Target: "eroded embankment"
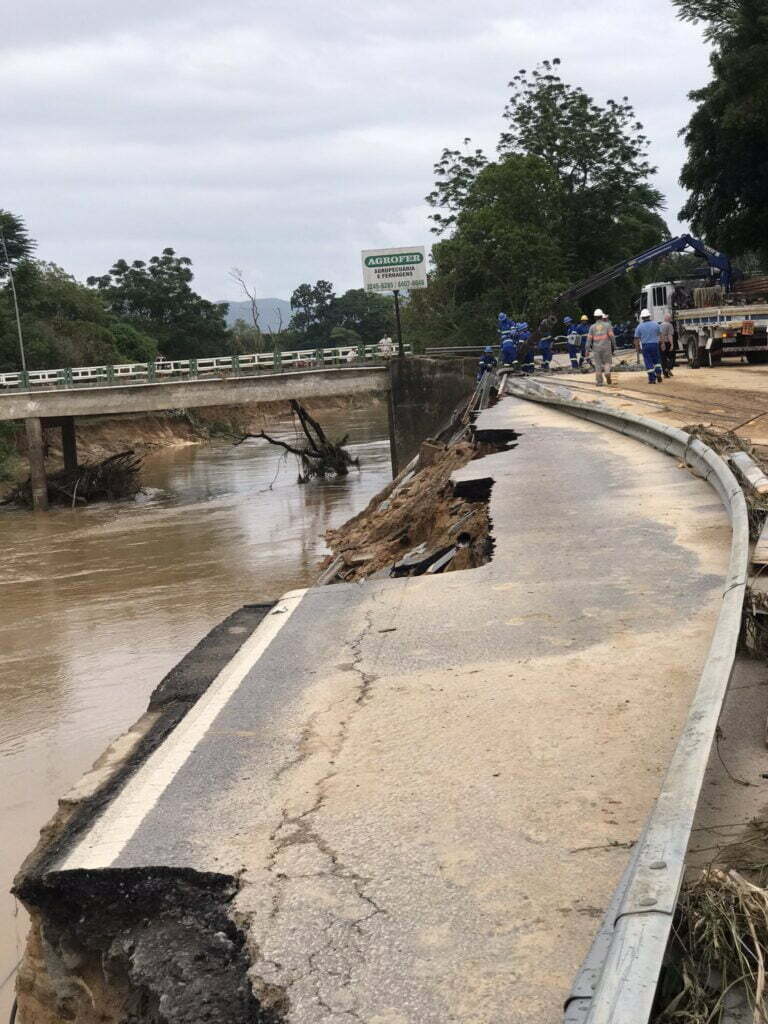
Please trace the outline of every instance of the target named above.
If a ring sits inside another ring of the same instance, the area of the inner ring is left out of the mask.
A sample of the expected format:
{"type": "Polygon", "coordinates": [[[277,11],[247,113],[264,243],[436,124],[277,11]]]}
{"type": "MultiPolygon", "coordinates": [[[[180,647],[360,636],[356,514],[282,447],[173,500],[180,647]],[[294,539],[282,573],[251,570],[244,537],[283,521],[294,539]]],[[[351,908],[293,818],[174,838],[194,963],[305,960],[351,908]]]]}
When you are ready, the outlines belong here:
{"type": "Polygon", "coordinates": [[[400,574],[395,566],[416,549],[415,562],[427,566],[435,555],[457,549],[443,571],[457,571],[482,565],[491,558],[493,549],[492,530],[488,512],[490,485],[485,489],[481,483],[473,490],[457,488],[450,482],[451,474],[471,461],[509,446],[515,440],[514,432],[504,431],[502,436],[484,436],[443,445],[428,442],[424,444],[415,469],[380,492],[361,513],[337,529],[326,533],[326,540],[332,552],[321,565],[323,571],[335,568],[334,581],[352,582],[376,575],[400,574]]]}
{"type": "MultiPolygon", "coordinates": [[[[190,410],[174,410],[153,414],[130,414],[111,416],[77,418],[76,423],[78,461],[95,462],[129,449],[139,452],[148,452],[158,448],[207,443],[214,437],[255,433],[281,422],[290,422],[292,415],[288,402],[265,402],[226,406],[215,406],[190,410]]],[[[9,493],[13,486],[27,478],[26,436],[22,424],[0,424],[4,428],[0,441],[0,498],[9,493]]],[[[386,400],[374,394],[313,399],[302,403],[311,414],[321,419],[324,413],[366,408],[386,400]]],[[[49,428],[45,430],[46,466],[50,472],[63,467],[61,433],[58,428],[49,428]]]]}

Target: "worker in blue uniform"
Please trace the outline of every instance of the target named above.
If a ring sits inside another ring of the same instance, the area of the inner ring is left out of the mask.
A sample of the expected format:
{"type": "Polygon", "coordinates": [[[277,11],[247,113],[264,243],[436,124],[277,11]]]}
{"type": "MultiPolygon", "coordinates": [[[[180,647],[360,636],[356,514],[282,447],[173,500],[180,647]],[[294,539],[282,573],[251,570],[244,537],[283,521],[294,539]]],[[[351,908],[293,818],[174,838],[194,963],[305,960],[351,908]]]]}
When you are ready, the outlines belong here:
{"type": "Polygon", "coordinates": [[[484,352],[479,361],[478,370],[476,377],[477,382],[481,380],[485,373],[489,372],[495,369],[499,362],[493,354],[493,350],[491,346],[486,346],[484,352]]]}
{"type": "Polygon", "coordinates": [[[636,350],[642,353],[644,363],[648,376],[649,384],[662,383],[662,369],[660,347],[660,338],[661,332],[660,325],[651,319],[649,310],[644,308],[641,312],[641,319],[635,331],[634,337],[636,350]]]}
{"type": "Polygon", "coordinates": [[[542,358],[542,369],[549,372],[552,356],[553,340],[550,317],[545,317],[540,322],[537,333],[539,335],[538,348],[542,358]]]}
{"type": "Polygon", "coordinates": [[[527,374],[532,374],[534,371],[534,345],[532,341],[530,329],[527,322],[522,322],[518,324],[518,358],[522,371],[527,374]]]}
{"type": "Polygon", "coordinates": [[[588,372],[584,364],[588,361],[586,355],[587,339],[589,331],[589,319],[586,315],[582,315],[578,323],[574,325],[574,331],[579,337],[579,368],[584,372],[588,372]]]}
{"type": "Polygon", "coordinates": [[[578,326],[570,316],[566,316],[563,321],[566,338],[567,349],[571,367],[573,369],[578,369],[580,365],[580,350],[581,336],[577,329],[578,326]]]}
{"type": "Polygon", "coordinates": [[[511,366],[517,362],[517,341],[515,333],[515,326],[505,313],[500,313],[498,319],[498,329],[500,334],[501,346],[501,357],[502,365],[511,366]]]}

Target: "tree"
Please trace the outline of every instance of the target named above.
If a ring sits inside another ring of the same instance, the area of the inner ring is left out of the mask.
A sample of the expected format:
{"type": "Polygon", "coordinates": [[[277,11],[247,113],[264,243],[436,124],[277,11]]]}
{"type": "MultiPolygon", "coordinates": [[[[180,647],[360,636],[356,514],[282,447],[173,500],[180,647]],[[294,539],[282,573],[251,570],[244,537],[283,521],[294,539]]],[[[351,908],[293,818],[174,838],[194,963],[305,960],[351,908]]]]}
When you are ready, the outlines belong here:
{"type": "Polygon", "coordinates": [[[752,252],[760,261],[768,258],[768,102],[768,11],[764,0],[673,0],[681,20],[706,23],[705,36],[714,46],[710,59],[712,79],[708,85],[689,94],[697,107],[683,131],[688,153],[679,181],[690,194],[680,214],[710,244],[735,256],[752,252]]]}
{"type": "Polygon", "coordinates": [[[658,214],[664,199],[648,180],[656,169],[650,165],[647,155],[649,141],[626,96],[619,101],[609,99],[603,108],[581,89],[565,83],[557,72],[560,60],[545,61],[530,73],[521,69],[509,84],[512,91],[503,115],[508,127],[500,135],[498,153],[523,153],[543,158],[555,171],[567,196],[562,227],[564,243],[570,254],[571,270],[581,277],[645,248],[666,236],[666,226],[658,214]]]}
{"type": "Polygon", "coordinates": [[[456,215],[453,235],[433,247],[434,269],[427,290],[415,292],[404,314],[410,334],[426,334],[423,340],[438,343],[467,343],[467,339],[494,341],[496,316],[500,310],[508,311],[518,319],[537,320],[553,294],[562,289],[568,280],[566,254],[560,242],[565,195],[557,174],[542,158],[512,154],[486,166],[468,188],[462,208],[456,215]]]}
{"type": "MultiPolygon", "coordinates": [[[[257,301],[255,289],[247,284],[243,272],[238,268],[233,268],[230,272],[230,276],[238,283],[249,301],[252,324],[252,328],[249,332],[248,339],[252,341],[253,347],[249,349],[242,350],[260,352],[264,350],[264,343],[260,323],[260,312],[257,301]]],[[[241,339],[246,339],[242,329],[239,333],[241,339]]],[[[234,327],[244,322],[238,319],[234,327]]]]}
{"type": "MultiPolygon", "coordinates": [[[[8,260],[12,267],[21,260],[30,257],[36,246],[36,242],[29,238],[25,224],[23,220],[9,211],[0,208],[0,230],[3,236],[8,256],[8,260]]],[[[8,269],[2,244],[0,242],[0,278],[7,276],[8,269]]]]}
{"type": "Polygon", "coordinates": [[[470,153],[467,148],[471,142],[471,138],[466,138],[462,141],[466,151],[456,149],[444,148],[440,158],[433,168],[436,180],[435,187],[425,200],[437,211],[430,216],[433,222],[432,233],[442,234],[455,223],[458,214],[464,205],[472,185],[478,174],[490,162],[481,150],[476,148],[470,153]]]}
{"type": "MultiPolygon", "coordinates": [[[[14,274],[21,312],[27,364],[30,369],[56,368],[92,364],[148,361],[155,358],[158,346],[156,340],[129,323],[120,321],[107,310],[98,293],[77,281],[57,265],[23,258],[16,266],[14,274]]],[[[0,292],[0,366],[6,370],[17,369],[19,364],[18,347],[10,290],[7,284],[0,292]]]]}
{"type": "MultiPolygon", "coordinates": [[[[449,235],[432,249],[435,266],[426,293],[412,295],[406,319],[431,340],[494,339],[496,315],[501,309],[535,322],[548,311],[552,298],[567,285],[644,250],[669,236],[659,212],[663,197],[649,182],[654,170],[647,158],[648,140],[627,98],[599,105],[581,89],[565,83],[558,73],[560,61],[554,58],[529,72],[521,69],[509,84],[511,93],[503,114],[505,124],[498,141],[498,160],[490,161],[465,138],[463,149],[445,149],[435,168],[437,185],[427,197],[436,234],[449,235]]],[[[603,303],[616,315],[629,310],[631,295],[638,283],[625,278],[588,297],[587,301],[603,303]]]]}
{"type": "Polygon", "coordinates": [[[394,329],[394,299],[359,288],[349,290],[332,301],[327,318],[335,325],[331,330],[331,337],[336,327],[353,332],[366,344],[372,344],[394,329]]]}
{"type": "Polygon", "coordinates": [[[327,341],[333,324],[329,315],[331,306],[335,296],[332,283],[319,279],[314,286],[306,283],[302,284],[295,289],[290,299],[291,307],[294,311],[289,326],[301,332],[309,344],[322,344],[327,341]]]}
{"type": "Polygon", "coordinates": [[[190,287],[193,277],[190,258],[177,256],[173,248],[169,247],[150,259],[148,264],[138,259],[129,265],[123,258],[117,261],[106,275],[87,278],[88,285],[96,288],[113,314],[118,318],[127,320],[156,337],[164,354],[170,358],[194,358],[220,354],[227,348],[226,303],[215,304],[204,299],[190,287]]]}

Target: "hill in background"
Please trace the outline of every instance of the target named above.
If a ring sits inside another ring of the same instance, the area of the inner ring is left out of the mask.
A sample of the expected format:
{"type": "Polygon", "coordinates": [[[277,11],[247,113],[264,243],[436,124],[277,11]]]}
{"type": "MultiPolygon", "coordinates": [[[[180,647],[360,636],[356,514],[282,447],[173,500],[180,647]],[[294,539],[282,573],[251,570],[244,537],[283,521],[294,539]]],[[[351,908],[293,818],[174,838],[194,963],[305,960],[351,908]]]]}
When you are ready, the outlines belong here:
{"type": "MultiPolygon", "coordinates": [[[[276,331],[280,328],[280,315],[282,315],[282,327],[287,329],[291,316],[291,307],[288,301],[276,298],[266,298],[256,300],[260,315],[259,326],[263,332],[276,331]]],[[[246,301],[230,301],[226,321],[228,326],[232,326],[240,318],[252,327],[251,307],[250,302],[246,301]]],[[[224,303],[228,300],[218,300],[224,303]]]]}

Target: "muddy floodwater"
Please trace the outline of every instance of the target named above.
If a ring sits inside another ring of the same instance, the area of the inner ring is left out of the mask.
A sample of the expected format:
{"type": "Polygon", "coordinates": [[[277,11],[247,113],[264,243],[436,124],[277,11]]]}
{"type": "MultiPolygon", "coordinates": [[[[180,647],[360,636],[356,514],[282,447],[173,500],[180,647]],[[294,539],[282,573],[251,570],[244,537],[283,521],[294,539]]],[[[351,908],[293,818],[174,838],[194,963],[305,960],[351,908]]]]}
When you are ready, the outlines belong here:
{"type": "MultiPolygon", "coordinates": [[[[57,800],[93,762],[109,741],[144,712],[150,692],[167,671],[220,620],[244,603],[268,599],[311,582],[325,549],[322,534],[358,512],[391,477],[385,406],[381,403],[365,410],[324,413],[320,418],[332,437],[350,433],[350,449],[361,458],[362,469],[341,480],[315,481],[298,487],[293,457],[287,462],[265,441],[253,441],[236,448],[224,441],[202,446],[164,448],[147,456],[143,476],[147,493],[135,502],[77,510],[55,509],[47,514],[0,510],[0,804],[2,843],[0,847],[0,1024],[7,1020],[12,1001],[13,971],[23,949],[27,919],[7,891],[17,867],[36,842],[38,831],[55,810],[57,800]]],[[[285,423],[275,434],[292,440],[294,430],[285,423]]]]}

